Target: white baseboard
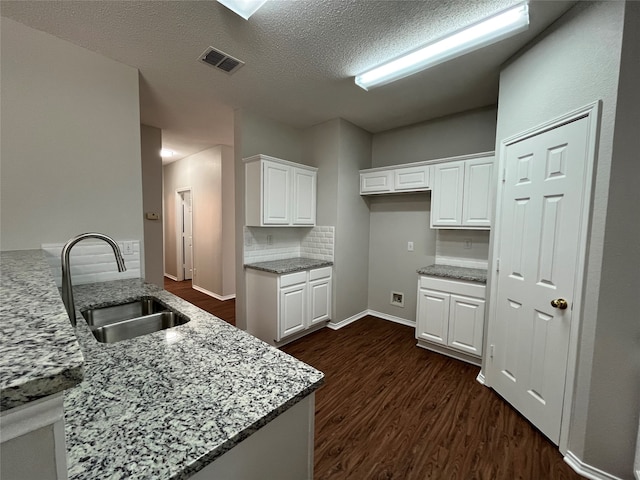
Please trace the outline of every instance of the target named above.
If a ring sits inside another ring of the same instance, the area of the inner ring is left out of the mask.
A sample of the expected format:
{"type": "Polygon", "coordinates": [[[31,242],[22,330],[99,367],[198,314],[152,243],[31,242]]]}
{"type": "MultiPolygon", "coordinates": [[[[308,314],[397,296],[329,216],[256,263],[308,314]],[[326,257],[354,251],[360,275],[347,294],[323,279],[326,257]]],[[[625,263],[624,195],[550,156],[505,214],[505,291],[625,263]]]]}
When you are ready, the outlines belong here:
{"type": "Polygon", "coordinates": [[[165,272],[164,275],[166,277],[174,281],[178,281],[177,277],[173,275],[169,274],[165,272]]]}
{"type": "Polygon", "coordinates": [[[192,287],[193,289],[210,296],[218,300],[223,301],[229,300],[235,298],[236,296],[235,294],[223,296],[217,294],[213,292],[207,290],[192,283],[192,287]]]}
{"type": "Polygon", "coordinates": [[[338,330],[368,315],[368,310],[364,311],[350,317],[339,322],[329,322],[327,326],[333,330],[338,330]]]}
{"type": "Polygon", "coordinates": [[[356,321],[369,315],[373,316],[396,323],[398,323],[406,326],[415,327],[415,322],[398,317],[373,310],[368,309],[350,317],[339,322],[330,322],[327,326],[333,330],[338,330],[356,321]]]}
{"type": "Polygon", "coordinates": [[[416,325],[414,321],[408,320],[403,318],[369,309],[367,314],[386,320],[396,323],[415,328],[416,325]]]}
{"type": "Polygon", "coordinates": [[[585,463],[569,450],[563,460],[577,473],[582,476],[591,480],[622,480],[621,478],[610,474],[585,463]]]}
{"type": "Polygon", "coordinates": [[[482,370],[481,370],[478,375],[477,374],[476,380],[479,383],[483,385],[486,385],[486,379],[484,374],[482,370]]]}

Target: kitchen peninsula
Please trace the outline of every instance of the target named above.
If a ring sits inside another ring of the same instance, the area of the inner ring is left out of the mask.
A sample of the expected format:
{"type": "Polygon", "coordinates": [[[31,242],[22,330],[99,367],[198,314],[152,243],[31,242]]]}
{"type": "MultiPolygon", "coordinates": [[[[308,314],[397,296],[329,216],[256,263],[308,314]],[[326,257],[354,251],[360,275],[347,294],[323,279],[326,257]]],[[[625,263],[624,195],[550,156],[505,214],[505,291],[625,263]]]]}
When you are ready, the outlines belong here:
{"type": "MultiPolygon", "coordinates": [[[[80,314],[74,341],[67,344],[76,359],[83,357],[84,379],[81,374],[64,394],[64,418],[69,479],[127,478],[194,479],[213,478],[308,478],[312,476],[314,392],[323,382],[322,373],[163,290],[136,278],[74,287],[77,310],[117,303],[151,295],[191,319],[185,325],[110,344],[98,343],[80,314]]],[[[12,357],[1,360],[3,415],[13,407],[5,402],[5,390],[13,398],[19,397],[19,390],[6,383],[4,374],[19,362],[22,375],[26,377],[42,368],[38,358],[28,356],[31,349],[19,347],[20,332],[28,332],[36,341],[39,329],[29,324],[30,304],[46,301],[51,309],[64,310],[61,299],[39,294],[55,288],[52,276],[42,273],[49,267],[40,250],[2,253],[2,292],[17,291],[10,305],[22,314],[13,316],[3,304],[2,331],[12,330],[13,334],[2,338],[3,351],[15,342],[12,357]],[[41,269],[37,285],[31,282],[29,288],[21,290],[20,282],[32,272],[24,268],[25,260],[41,269]],[[14,298],[22,291],[23,299],[14,298]]],[[[71,328],[57,317],[52,324],[67,332],[71,328]]],[[[60,345],[51,345],[52,349],[60,350],[60,345]]]]}

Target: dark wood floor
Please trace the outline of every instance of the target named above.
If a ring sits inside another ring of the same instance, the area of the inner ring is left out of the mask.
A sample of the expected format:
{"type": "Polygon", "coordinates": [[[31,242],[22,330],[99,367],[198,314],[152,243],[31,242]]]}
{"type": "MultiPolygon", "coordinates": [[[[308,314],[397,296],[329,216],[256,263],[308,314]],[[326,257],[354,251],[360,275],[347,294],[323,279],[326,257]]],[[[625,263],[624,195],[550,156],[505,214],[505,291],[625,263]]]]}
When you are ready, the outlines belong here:
{"type": "Polygon", "coordinates": [[[224,320],[235,326],[235,299],[223,301],[218,300],[208,295],[193,289],[191,280],[181,281],[174,281],[164,276],[164,289],[210,313],[224,320]]]}
{"type": "MultiPolygon", "coordinates": [[[[475,381],[479,368],[415,347],[414,329],[372,317],[367,317],[337,331],[325,328],[284,347],[284,351],[324,372],[326,382],[316,393],[315,479],[391,480],[446,479],[528,480],[581,479],[563,461],[558,449],[496,394],[475,381]]],[[[195,294],[172,283],[167,289],[195,304],[195,294]]],[[[208,304],[211,313],[222,318],[228,315],[229,306],[222,301],[218,312],[215,303],[208,304]]]]}

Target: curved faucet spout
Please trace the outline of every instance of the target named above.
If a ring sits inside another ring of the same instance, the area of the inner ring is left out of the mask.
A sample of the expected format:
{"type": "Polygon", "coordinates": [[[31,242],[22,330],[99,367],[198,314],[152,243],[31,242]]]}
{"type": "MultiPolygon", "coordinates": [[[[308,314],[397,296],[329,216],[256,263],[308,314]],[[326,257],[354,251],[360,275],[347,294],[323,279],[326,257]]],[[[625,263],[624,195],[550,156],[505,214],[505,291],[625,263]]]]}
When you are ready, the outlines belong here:
{"type": "Polygon", "coordinates": [[[68,313],[71,323],[75,328],[76,322],[75,307],[71,280],[70,263],[70,254],[72,247],[80,241],[89,238],[93,238],[105,241],[112,247],[116,260],[119,272],[125,271],[126,269],[123,257],[120,249],[117,243],[110,237],[101,233],[92,232],[81,234],[69,240],[63,247],[61,256],[62,272],[62,294],[63,302],[68,313]]]}

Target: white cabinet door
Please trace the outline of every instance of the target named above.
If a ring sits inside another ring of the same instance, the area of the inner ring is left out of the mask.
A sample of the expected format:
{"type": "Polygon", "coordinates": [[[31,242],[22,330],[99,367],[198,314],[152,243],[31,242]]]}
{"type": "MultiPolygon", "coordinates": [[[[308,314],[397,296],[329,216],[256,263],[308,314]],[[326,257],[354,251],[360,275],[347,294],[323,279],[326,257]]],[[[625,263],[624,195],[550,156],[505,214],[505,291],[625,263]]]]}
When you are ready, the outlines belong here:
{"type": "Polygon", "coordinates": [[[316,172],[297,168],[292,168],[293,180],[293,197],[292,206],[293,210],[292,223],[295,225],[315,225],[316,215],[316,172]]]}
{"type": "Polygon", "coordinates": [[[452,294],[450,297],[450,309],[448,339],[448,345],[464,352],[479,356],[482,355],[482,345],[484,326],[484,322],[485,300],[452,294]]]}
{"type": "Polygon", "coordinates": [[[452,227],[461,226],[462,222],[463,196],[464,180],[464,161],[447,163],[435,165],[435,179],[433,189],[431,211],[431,227],[452,227]]]}
{"type": "Polygon", "coordinates": [[[394,169],[394,191],[417,191],[430,189],[431,183],[431,166],[426,166],[410,167],[394,169]]]}
{"type": "Polygon", "coordinates": [[[363,173],[360,174],[360,193],[388,193],[393,191],[393,172],[390,170],[386,171],[363,173]]]}
{"type": "Polygon", "coordinates": [[[446,345],[448,340],[448,333],[449,311],[450,295],[445,293],[426,289],[419,289],[416,338],[427,340],[431,342],[446,345]]]}
{"type": "Polygon", "coordinates": [[[330,319],[331,313],[331,293],[332,287],[331,282],[331,278],[325,278],[309,282],[309,297],[310,325],[312,325],[330,319]]]}
{"type": "Polygon", "coordinates": [[[280,289],[279,324],[277,342],[287,336],[306,329],[305,321],[307,314],[307,305],[306,301],[307,287],[305,283],[285,287],[280,289]]]}
{"type": "Polygon", "coordinates": [[[495,189],[493,182],[493,157],[466,161],[465,166],[464,188],[463,211],[462,226],[471,227],[490,228],[493,202],[493,192],[495,189]]]}
{"type": "Polygon", "coordinates": [[[263,161],[263,224],[268,225],[286,225],[291,223],[290,203],[291,175],[291,167],[268,161],[263,161]]]}

